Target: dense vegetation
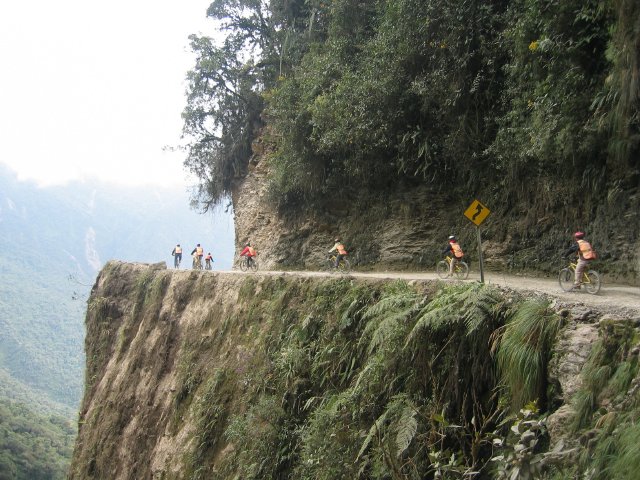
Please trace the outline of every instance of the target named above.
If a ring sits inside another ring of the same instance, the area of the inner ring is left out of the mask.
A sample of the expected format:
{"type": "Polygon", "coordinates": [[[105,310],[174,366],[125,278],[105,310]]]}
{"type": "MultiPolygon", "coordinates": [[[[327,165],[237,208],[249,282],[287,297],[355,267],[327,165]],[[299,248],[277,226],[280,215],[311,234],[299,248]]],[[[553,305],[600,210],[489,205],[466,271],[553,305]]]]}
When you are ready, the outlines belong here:
{"type": "Polygon", "coordinates": [[[638,337],[631,321],[602,322],[601,338],[586,367],[583,387],[574,398],[573,438],[593,438],[587,448],[574,448],[575,439],[549,453],[549,442],[545,422],[546,415],[558,408],[558,387],[548,374],[555,343],[566,319],[551,309],[545,298],[519,298],[484,285],[432,285],[425,290],[400,282],[375,285],[354,283],[349,280],[329,280],[318,285],[275,279],[246,279],[240,290],[241,308],[230,317],[220,321],[212,314],[201,327],[185,332],[171,431],[178,432],[183,419],[193,423],[193,440],[185,457],[188,478],[405,479],[434,478],[580,478],[588,471],[592,478],[608,478],[609,468],[617,471],[615,478],[632,479],[640,456],[633,448],[638,432],[634,422],[640,399],[632,383],[638,372],[637,355],[629,352],[638,337]],[[226,361],[216,360],[215,353],[225,342],[225,337],[234,338],[233,355],[226,361]]]}
{"type": "Polygon", "coordinates": [[[328,193],[337,197],[351,184],[378,190],[404,183],[429,183],[455,189],[461,186],[505,202],[517,199],[542,215],[576,200],[580,206],[578,222],[591,216],[601,201],[625,202],[624,192],[637,187],[640,129],[639,77],[640,7],[635,0],[465,0],[377,0],[295,1],[215,0],[207,11],[228,33],[220,46],[207,37],[192,36],[192,47],[199,57],[189,76],[189,97],[185,113],[185,136],[190,140],[186,165],[201,178],[200,199],[206,206],[220,201],[231,189],[234,179],[246,173],[253,140],[266,143],[274,201],[283,204],[312,203],[328,193]]]}
{"type": "Polygon", "coordinates": [[[390,480],[488,478],[503,479],[634,478],[639,463],[637,417],[640,412],[637,320],[561,303],[540,295],[518,293],[479,283],[413,282],[348,278],[313,278],[290,275],[258,276],[179,274],[111,261],[103,270],[98,287],[93,291],[87,316],[87,388],[81,410],[78,443],[70,470],[70,479],[153,476],[165,479],[298,479],[302,480],[371,479],[390,480]]]}
{"type": "Polygon", "coordinates": [[[71,452],[67,428],[61,429],[49,425],[49,418],[69,422],[75,436],[75,423],[83,386],[83,353],[85,303],[96,272],[102,261],[115,257],[137,261],[171,261],[170,252],[176,241],[201,242],[211,248],[218,261],[215,266],[230,265],[233,248],[233,231],[219,227],[215,238],[210,220],[190,211],[185,193],[173,190],[126,189],[97,183],[73,184],[63,187],[38,188],[34,183],[20,181],[4,167],[0,167],[0,270],[3,276],[0,284],[0,403],[3,409],[0,418],[0,432],[4,432],[0,478],[64,478],[62,464],[68,464],[71,452]],[[42,445],[65,445],[51,454],[42,445]]]}
{"type": "Polygon", "coordinates": [[[24,405],[2,399],[0,399],[0,478],[18,480],[57,480],[66,478],[66,473],[71,456],[75,434],[75,427],[71,421],[63,417],[52,415],[47,416],[34,412],[24,405]]]}

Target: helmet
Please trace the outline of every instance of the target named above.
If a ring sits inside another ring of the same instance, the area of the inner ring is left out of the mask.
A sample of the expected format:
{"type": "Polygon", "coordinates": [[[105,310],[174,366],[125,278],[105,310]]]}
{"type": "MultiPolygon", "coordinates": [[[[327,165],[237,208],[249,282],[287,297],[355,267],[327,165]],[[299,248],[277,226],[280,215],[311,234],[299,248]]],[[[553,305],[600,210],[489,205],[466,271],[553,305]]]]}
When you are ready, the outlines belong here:
{"type": "Polygon", "coordinates": [[[200,244],[198,242],[197,246],[200,247],[200,244]]]}
{"type": "Polygon", "coordinates": [[[584,238],[585,235],[584,232],[578,231],[576,232],[575,232],[574,236],[576,239],[580,239],[584,238]]]}
{"type": "Polygon", "coordinates": [[[244,245],[247,246],[251,246],[250,242],[248,242],[244,245]]]}
{"type": "Polygon", "coordinates": [[[456,239],[455,235],[450,235],[448,238],[448,240],[454,240],[456,239]]]}
{"type": "Polygon", "coordinates": [[[339,242],[340,240],[340,239],[336,237],[335,240],[335,242],[339,242]]]}

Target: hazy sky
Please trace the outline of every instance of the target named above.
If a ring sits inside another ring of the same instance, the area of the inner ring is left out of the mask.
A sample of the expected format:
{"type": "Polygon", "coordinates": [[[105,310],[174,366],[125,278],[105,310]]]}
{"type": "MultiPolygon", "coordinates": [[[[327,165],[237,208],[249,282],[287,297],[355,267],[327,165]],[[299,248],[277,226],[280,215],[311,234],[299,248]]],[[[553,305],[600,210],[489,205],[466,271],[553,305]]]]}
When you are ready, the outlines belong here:
{"type": "Polygon", "coordinates": [[[212,0],[113,0],[106,2],[91,0],[23,0],[2,2],[0,10],[0,160],[18,172],[20,177],[35,179],[41,184],[58,183],[88,175],[132,185],[143,183],[186,185],[186,173],[182,166],[183,154],[163,152],[164,145],[178,145],[182,124],[180,115],[185,103],[185,74],[193,65],[193,58],[188,45],[188,35],[194,33],[215,36],[213,21],[206,19],[206,9],[212,0]]]}

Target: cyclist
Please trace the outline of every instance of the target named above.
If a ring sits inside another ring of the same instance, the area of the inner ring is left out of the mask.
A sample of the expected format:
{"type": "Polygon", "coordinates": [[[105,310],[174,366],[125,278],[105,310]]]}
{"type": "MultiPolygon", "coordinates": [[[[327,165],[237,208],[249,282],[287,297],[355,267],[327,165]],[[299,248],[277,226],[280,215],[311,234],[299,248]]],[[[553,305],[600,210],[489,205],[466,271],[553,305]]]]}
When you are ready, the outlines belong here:
{"type": "Polygon", "coordinates": [[[244,248],[240,254],[241,257],[244,256],[246,257],[247,266],[249,266],[252,261],[253,263],[254,259],[254,258],[257,254],[256,250],[251,246],[250,242],[247,242],[244,248]]]}
{"type": "Polygon", "coordinates": [[[212,266],[211,264],[212,262],[212,256],[210,252],[209,251],[205,257],[205,269],[207,270],[211,270],[212,266]]]}
{"type": "Polygon", "coordinates": [[[191,254],[194,258],[194,266],[197,268],[202,269],[202,259],[204,252],[204,250],[199,243],[198,243],[196,247],[192,250],[191,254]]]}
{"type": "Polygon", "coordinates": [[[449,267],[449,277],[453,276],[455,268],[463,257],[464,255],[463,251],[456,238],[455,235],[450,235],[448,238],[448,244],[442,252],[443,255],[451,255],[451,261],[449,267]]]}
{"type": "Polygon", "coordinates": [[[564,255],[565,257],[577,252],[578,259],[575,271],[574,285],[572,289],[580,289],[582,282],[584,272],[589,263],[597,257],[595,250],[592,248],[591,244],[584,239],[585,233],[579,231],[574,234],[575,243],[565,251],[564,255]]]}
{"type": "Polygon", "coordinates": [[[182,248],[179,243],[174,248],[171,254],[174,258],[174,268],[178,269],[180,266],[181,261],[182,257],[182,248]]]}
{"type": "Polygon", "coordinates": [[[346,255],[347,257],[347,252],[343,244],[337,236],[335,240],[334,246],[328,251],[329,255],[335,251],[337,253],[334,265],[334,268],[338,268],[339,263],[346,255]]]}

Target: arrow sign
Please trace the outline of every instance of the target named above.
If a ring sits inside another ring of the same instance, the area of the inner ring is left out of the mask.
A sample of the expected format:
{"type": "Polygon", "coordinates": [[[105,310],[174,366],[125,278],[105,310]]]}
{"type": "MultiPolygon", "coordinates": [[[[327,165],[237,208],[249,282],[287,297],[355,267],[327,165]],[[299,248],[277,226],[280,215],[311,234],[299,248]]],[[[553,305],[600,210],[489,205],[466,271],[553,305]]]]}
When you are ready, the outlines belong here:
{"type": "Polygon", "coordinates": [[[486,219],[490,212],[490,211],[487,207],[477,200],[474,200],[464,213],[465,218],[466,217],[477,226],[479,226],[486,219]]]}

